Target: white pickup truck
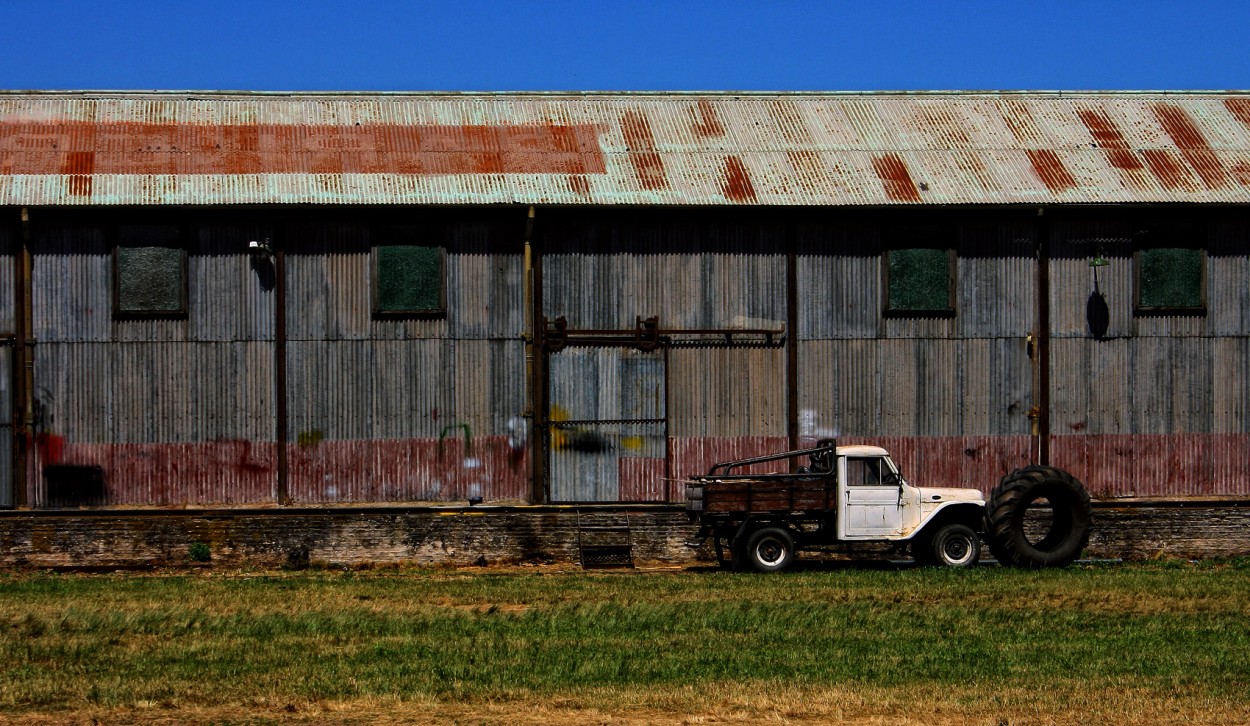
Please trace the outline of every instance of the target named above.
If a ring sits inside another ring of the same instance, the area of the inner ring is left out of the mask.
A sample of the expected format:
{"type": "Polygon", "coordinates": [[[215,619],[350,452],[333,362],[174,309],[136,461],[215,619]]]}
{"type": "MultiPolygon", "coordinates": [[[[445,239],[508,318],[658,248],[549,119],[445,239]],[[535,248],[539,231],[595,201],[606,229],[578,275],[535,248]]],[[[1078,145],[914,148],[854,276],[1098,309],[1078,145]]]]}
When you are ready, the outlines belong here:
{"type": "Polygon", "coordinates": [[[899,552],[907,550],[918,563],[965,568],[978,562],[983,536],[988,538],[992,552],[1000,563],[1030,567],[1066,566],[1079,556],[1087,543],[1090,518],[1089,496],[1078,480],[1057,469],[1033,465],[1005,476],[987,502],[979,489],[912,487],[884,448],[861,445],[837,447],[834,441],[823,441],[814,448],[716,464],[707,475],[691,478],[686,487],[687,514],[700,525],[699,542],[711,537],[719,564],[770,573],[788,568],[802,549],[851,550],[866,543],[886,543],[899,552]],[[788,472],[765,474],[734,473],[745,467],[804,457],[807,463],[788,472]]]}

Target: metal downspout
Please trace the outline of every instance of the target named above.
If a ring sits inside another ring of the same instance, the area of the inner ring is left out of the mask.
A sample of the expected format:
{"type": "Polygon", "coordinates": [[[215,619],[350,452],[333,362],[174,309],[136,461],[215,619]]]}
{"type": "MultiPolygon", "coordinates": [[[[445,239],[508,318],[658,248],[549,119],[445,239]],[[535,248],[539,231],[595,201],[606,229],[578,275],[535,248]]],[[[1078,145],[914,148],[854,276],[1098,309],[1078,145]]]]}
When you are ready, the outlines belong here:
{"type": "Polygon", "coordinates": [[[276,497],[278,505],[289,505],[290,501],[288,484],[289,478],[289,470],[287,446],[288,442],[288,417],[286,363],[286,291],[285,258],[282,240],[276,240],[274,256],[275,280],[275,334],[274,357],[275,401],[276,410],[275,421],[276,458],[277,470],[276,497]]]}
{"type": "MultiPolygon", "coordinates": [[[[799,412],[798,371],[799,367],[798,342],[797,238],[797,231],[794,222],[788,222],[786,230],[786,244],[787,248],[786,277],[787,310],[786,325],[786,381],[787,391],[786,420],[789,450],[799,450],[799,412]]],[[[798,462],[791,460],[792,470],[798,462]]]]}
{"type": "Polygon", "coordinates": [[[15,261],[15,344],[13,348],[13,375],[15,396],[13,416],[13,502],[16,507],[25,507],[31,504],[28,497],[28,457],[32,441],[33,413],[33,357],[31,348],[34,342],[31,336],[33,327],[31,277],[30,231],[29,210],[24,206],[20,211],[21,227],[21,246],[15,261]]]}
{"type": "Polygon", "coordinates": [[[1050,276],[1049,272],[1050,250],[1050,224],[1045,208],[1038,208],[1037,236],[1038,284],[1037,297],[1038,319],[1036,336],[1038,363],[1038,388],[1036,397],[1038,438],[1038,464],[1050,465],[1050,353],[1049,349],[1050,329],[1050,276]]]}
{"type": "Polygon", "coordinates": [[[545,391],[545,353],[543,349],[542,286],[542,270],[541,249],[534,239],[535,207],[531,205],[527,213],[524,246],[524,272],[526,316],[526,334],[527,412],[530,429],[527,433],[529,438],[530,452],[531,503],[545,503],[547,499],[546,492],[545,449],[543,441],[546,422],[545,391]]]}

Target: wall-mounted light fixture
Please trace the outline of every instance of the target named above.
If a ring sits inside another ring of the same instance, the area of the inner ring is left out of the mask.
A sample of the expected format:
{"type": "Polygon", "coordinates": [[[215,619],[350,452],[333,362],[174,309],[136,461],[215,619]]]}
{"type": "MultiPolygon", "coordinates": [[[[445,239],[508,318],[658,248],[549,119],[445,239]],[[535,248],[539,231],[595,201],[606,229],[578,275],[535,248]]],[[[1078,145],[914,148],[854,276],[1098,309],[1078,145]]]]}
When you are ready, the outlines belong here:
{"type": "Polygon", "coordinates": [[[267,238],[262,241],[251,240],[248,244],[248,250],[253,258],[268,258],[273,256],[273,250],[271,246],[270,240],[267,238]]]}

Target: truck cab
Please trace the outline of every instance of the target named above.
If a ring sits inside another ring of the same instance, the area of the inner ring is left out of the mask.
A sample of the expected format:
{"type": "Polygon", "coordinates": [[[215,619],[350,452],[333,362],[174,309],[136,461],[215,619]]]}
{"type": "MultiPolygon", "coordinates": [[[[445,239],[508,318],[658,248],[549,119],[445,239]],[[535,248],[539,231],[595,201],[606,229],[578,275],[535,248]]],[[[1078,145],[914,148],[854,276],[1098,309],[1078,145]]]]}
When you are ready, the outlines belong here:
{"type": "Polygon", "coordinates": [[[883,447],[861,445],[839,446],[827,440],[814,448],[718,464],[706,476],[694,477],[687,485],[687,511],[692,520],[699,521],[702,539],[712,537],[719,562],[769,572],[788,568],[799,549],[848,549],[867,543],[886,543],[898,551],[908,550],[919,563],[961,567],[974,564],[979,556],[985,501],[979,490],[918,487],[911,485],[883,447]],[[797,460],[808,458],[808,465],[791,467],[791,471],[766,474],[741,474],[734,471],[772,461],[797,460]]]}

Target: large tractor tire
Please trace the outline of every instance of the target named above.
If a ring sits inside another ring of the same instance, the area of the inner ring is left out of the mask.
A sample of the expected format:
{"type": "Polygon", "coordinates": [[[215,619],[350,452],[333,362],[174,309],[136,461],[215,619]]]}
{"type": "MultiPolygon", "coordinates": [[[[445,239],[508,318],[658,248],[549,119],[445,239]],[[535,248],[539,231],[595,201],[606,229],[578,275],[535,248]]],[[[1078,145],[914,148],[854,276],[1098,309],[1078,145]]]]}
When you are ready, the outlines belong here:
{"type": "Polygon", "coordinates": [[[1030,466],[1015,471],[1003,478],[993,491],[986,508],[986,530],[989,549],[1002,565],[1030,568],[1064,567],[1076,560],[1087,545],[1092,515],[1089,495],[1080,481],[1066,472],[1052,467],[1030,466]],[[1026,530],[1026,513],[1040,500],[1047,500],[1051,509],[1049,528],[1035,541],[1030,539],[1026,530]]]}

